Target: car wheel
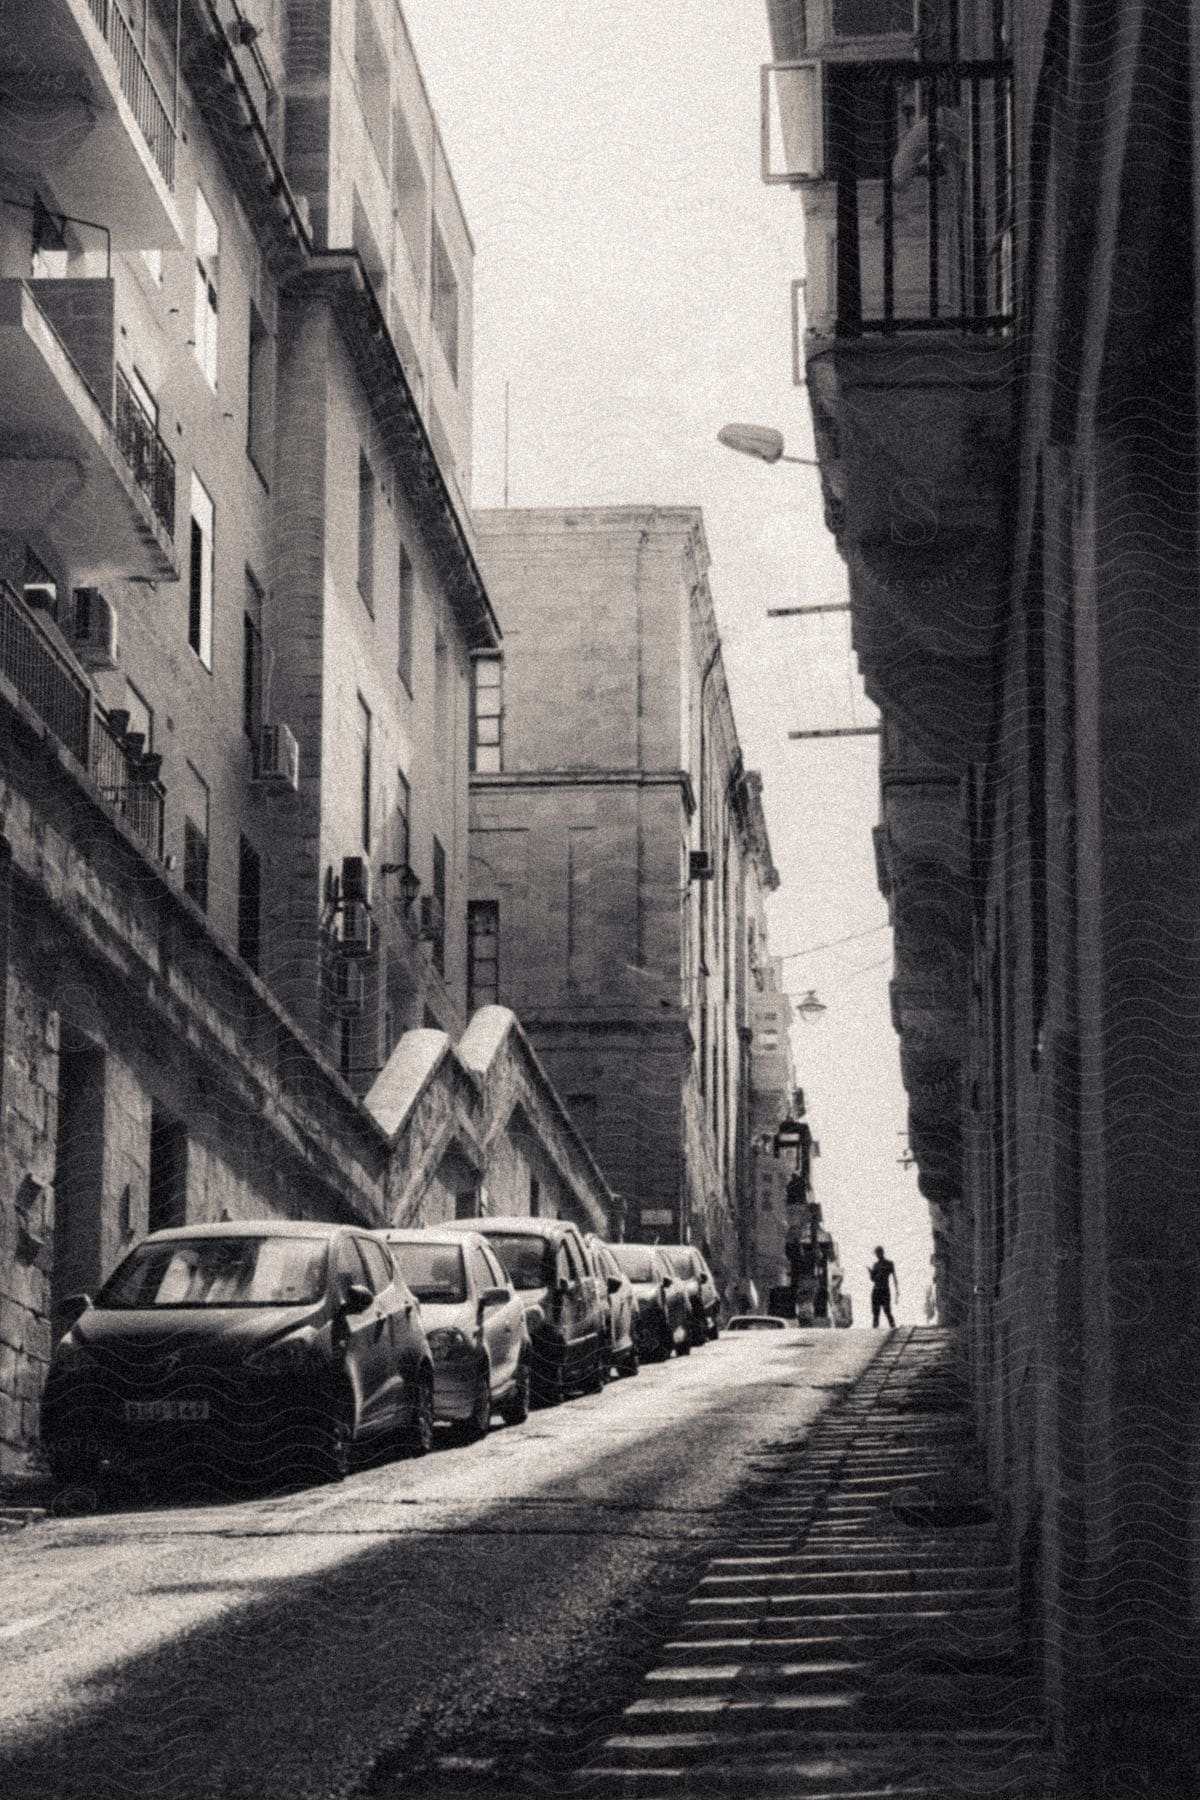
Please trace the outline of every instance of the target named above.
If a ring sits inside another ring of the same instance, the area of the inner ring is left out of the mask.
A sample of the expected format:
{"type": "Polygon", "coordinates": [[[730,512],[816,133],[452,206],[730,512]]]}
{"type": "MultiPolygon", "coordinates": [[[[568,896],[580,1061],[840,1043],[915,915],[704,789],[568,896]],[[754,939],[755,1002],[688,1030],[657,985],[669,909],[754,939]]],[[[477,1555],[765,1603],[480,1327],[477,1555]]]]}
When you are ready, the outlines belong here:
{"type": "Polygon", "coordinates": [[[425,1456],[432,1448],[434,1440],[434,1402],[432,1374],[426,1369],[417,1376],[417,1386],[411,1418],[403,1436],[404,1448],[411,1457],[425,1456]]]}
{"type": "Polygon", "coordinates": [[[655,1336],[652,1360],[662,1362],[669,1360],[673,1346],[673,1336],[668,1317],[664,1316],[659,1321],[655,1336]]]}
{"type": "Polygon", "coordinates": [[[692,1348],[692,1339],[690,1329],[685,1327],[682,1341],[676,1345],[676,1355],[679,1357],[685,1357],[690,1355],[692,1348]]]}
{"type": "Polygon", "coordinates": [[[330,1394],[317,1417],[315,1442],[312,1457],[313,1467],[319,1478],[332,1483],[342,1482],[350,1471],[355,1429],[353,1393],[346,1389],[339,1389],[330,1394]]]}
{"type": "Polygon", "coordinates": [[[709,1325],[709,1331],[708,1333],[710,1341],[715,1341],[719,1338],[721,1329],[719,1320],[715,1315],[709,1325]]]}
{"type": "Polygon", "coordinates": [[[519,1426],[528,1419],[530,1407],[530,1372],[528,1363],[524,1360],[519,1364],[514,1381],[513,1391],[499,1409],[502,1418],[505,1424],[511,1426],[519,1426]]]}
{"type": "Polygon", "coordinates": [[[481,1370],[478,1377],[470,1415],[456,1427],[455,1437],[461,1442],[470,1443],[479,1441],[486,1436],[490,1428],[492,1405],[490,1373],[486,1364],[481,1370]]]}
{"type": "Polygon", "coordinates": [[[640,1365],[640,1354],[636,1334],[631,1329],[630,1345],[620,1366],[620,1371],[623,1377],[633,1377],[639,1373],[640,1365]]]}

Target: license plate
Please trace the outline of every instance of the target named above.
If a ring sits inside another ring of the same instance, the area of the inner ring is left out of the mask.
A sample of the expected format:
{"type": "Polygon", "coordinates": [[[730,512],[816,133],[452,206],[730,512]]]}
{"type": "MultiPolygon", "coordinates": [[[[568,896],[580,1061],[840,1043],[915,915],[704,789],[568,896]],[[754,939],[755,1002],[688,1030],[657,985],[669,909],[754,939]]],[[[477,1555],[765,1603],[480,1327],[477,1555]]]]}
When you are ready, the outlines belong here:
{"type": "Polygon", "coordinates": [[[126,1401],[124,1408],[125,1422],[185,1422],[206,1421],[209,1417],[209,1402],[205,1400],[154,1400],[150,1401],[126,1401]]]}

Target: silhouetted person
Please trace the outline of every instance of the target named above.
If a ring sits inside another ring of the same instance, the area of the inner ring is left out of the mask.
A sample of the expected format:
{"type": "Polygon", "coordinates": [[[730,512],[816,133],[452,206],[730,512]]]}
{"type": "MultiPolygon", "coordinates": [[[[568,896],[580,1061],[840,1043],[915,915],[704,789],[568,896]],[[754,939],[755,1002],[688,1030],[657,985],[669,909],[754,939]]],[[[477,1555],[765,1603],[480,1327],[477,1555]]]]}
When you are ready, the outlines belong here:
{"type": "Polygon", "coordinates": [[[899,1288],[893,1261],[886,1259],[882,1245],[875,1248],[875,1262],[870,1268],[872,1321],[873,1329],[879,1326],[881,1312],[886,1317],[889,1327],[896,1328],[891,1303],[891,1288],[895,1284],[895,1299],[899,1300],[899,1288]]]}

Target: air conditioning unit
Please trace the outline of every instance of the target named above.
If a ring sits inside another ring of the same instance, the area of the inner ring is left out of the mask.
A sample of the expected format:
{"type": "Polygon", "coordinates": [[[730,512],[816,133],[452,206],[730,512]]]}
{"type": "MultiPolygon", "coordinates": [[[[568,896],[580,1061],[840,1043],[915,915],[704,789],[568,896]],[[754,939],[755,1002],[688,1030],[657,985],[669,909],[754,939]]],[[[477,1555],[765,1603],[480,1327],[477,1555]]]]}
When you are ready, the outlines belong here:
{"type": "Polygon", "coordinates": [[[805,23],[805,49],[810,53],[825,54],[832,51],[836,55],[856,51],[863,57],[903,57],[915,54],[922,36],[923,16],[928,0],[808,0],[803,12],[805,23]]]}
{"type": "Polygon", "coordinates": [[[34,610],[47,612],[53,615],[56,611],[58,594],[56,584],[50,581],[34,581],[25,583],[22,590],[24,600],[27,606],[34,610]]]}
{"type": "Polygon", "coordinates": [[[259,754],[255,778],[261,782],[285,785],[297,791],[299,782],[299,749],[295,736],[285,723],[263,724],[260,735],[259,754]]]}
{"type": "Polygon", "coordinates": [[[370,866],[366,859],[360,856],[349,856],[342,859],[341,870],[340,895],[343,902],[357,902],[369,907],[371,902],[370,885],[370,866]]]}
{"type": "Polygon", "coordinates": [[[419,898],[418,921],[418,935],[425,940],[435,940],[441,937],[444,929],[444,910],[441,902],[435,895],[424,895],[419,898]]]}
{"type": "Polygon", "coordinates": [[[712,857],[710,852],[706,850],[689,852],[689,882],[712,880],[714,872],[712,857]]]}
{"type": "Polygon", "coordinates": [[[361,902],[349,902],[342,905],[339,915],[339,928],[338,941],[342,957],[355,958],[369,956],[372,946],[372,920],[370,910],[361,902]]]}
{"type": "Polygon", "coordinates": [[[81,587],[74,590],[70,635],[72,646],[80,662],[90,670],[112,670],[117,666],[118,616],[115,608],[97,588],[81,587]]]}
{"type": "Polygon", "coordinates": [[[364,994],[363,968],[359,962],[340,957],[334,961],[332,969],[332,994],[334,1006],[340,1017],[353,1017],[362,1013],[364,994]]]}

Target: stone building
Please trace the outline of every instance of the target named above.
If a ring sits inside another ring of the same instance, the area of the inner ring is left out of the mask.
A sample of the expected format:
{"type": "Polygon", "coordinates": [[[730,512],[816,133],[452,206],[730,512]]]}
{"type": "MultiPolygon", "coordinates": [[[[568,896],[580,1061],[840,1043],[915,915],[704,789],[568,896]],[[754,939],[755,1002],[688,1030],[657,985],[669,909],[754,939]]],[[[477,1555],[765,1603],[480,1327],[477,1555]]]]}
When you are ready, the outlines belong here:
{"type": "Polygon", "coordinates": [[[610,1191],[514,1020],[491,1012],[466,1029],[467,762],[471,655],[499,647],[498,631],[472,551],[469,513],[471,244],[401,17],[393,0],[280,5],[277,0],[13,0],[0,49],[10,126],[0,143],[0,1016],[3,1141],[0,1177],[0,1442],[6,1462],[29,1450],[50,1342],[72,1292],[93,1287],[137,1234],[177,1220],[276,1213],[379,1220],[545,1203],[604,1229],[610,1191]]]}
{"type": "Polygon", "coordinates": [[[789,1220],[787,1189],[796,1168],[795,1154],[781,1155],[775,1139],[783,1122],[799,1117],[791,1031],[794,1010],[783,986],[783,964],[778,957],[765,957],[755,969],[756,983],[750,997],[751,1060],[750,1077],[753,1207],[753,1248],[750,1265],[759,1300],[765,1302],[771,1288],[788,1282],[789,1270],[786,1248],[789,1220]]]}
{"type": "Polygon", "coordinates": [[[894,1012],[921,1184],[933,1208],[941,1314],[961,1329],[994,1487],[1008,1522],[1033,1664],[1042,1673],[1065,1795],[1196,1792],[1200,1637],[1200,1306],[1195,1225],[1200,1196],[1200,972],[1194,923],[1200,908],[1197,432],[1198,20],[1184,4],[937,4],[920,10],[876,0],[852,8],[771,1],[766,173],[801,190],[808,254],[806,369],[828,519],[848,566],[855,643],[868,690],[883,712],[879,868],[895,926],[894,1012]]]}
{"type": "Polygon", "coordinates": [[[760,891],[777,886],[763,819],[759,778],[742,765],[707,579],[709,558],[699,513],[692,508],[632,507],[478,513],[479,557],[505,634],[503,660],[476,656],[471,827],[471,923],[475,998],[498,996],[517,1013],[614,1189],[624,1197],[630,1238],[701,1243],[723,1283],[742,1273],[739,1223],[749,1197],[750,972],[749,921],[761,917],[760,891]]]}

